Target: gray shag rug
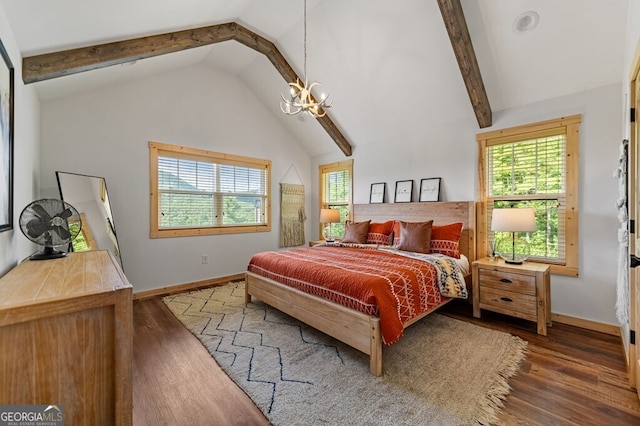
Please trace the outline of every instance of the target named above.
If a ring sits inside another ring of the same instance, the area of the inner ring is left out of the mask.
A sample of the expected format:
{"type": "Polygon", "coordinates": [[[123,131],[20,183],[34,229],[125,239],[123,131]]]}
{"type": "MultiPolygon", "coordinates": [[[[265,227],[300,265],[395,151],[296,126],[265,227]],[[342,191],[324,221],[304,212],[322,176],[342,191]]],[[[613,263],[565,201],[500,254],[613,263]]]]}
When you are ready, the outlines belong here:
{"type": "Polygon", "coordinates": [[[383,349],[383,377],[374,377],[369,372],[369,361],[366,355],[256,300],[244,306],[244,282],[238,281],[224,286],[164,297],[164,302],[180,321],[200,340],[220,366],[252,399],[274,425],[474,425],[495,423],[505,397],[511,391],[507,380],[515,374],[526,355],[526,341],[506,333],[488,329],[434,313],[409,327],[399,342],[383,349]]]}

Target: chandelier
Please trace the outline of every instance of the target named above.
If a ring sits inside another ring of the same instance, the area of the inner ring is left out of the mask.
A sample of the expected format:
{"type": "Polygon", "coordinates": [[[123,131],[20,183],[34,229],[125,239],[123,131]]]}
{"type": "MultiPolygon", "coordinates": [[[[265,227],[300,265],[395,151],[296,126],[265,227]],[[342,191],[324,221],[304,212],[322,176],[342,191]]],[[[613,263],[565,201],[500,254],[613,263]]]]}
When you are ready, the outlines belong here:
{"type": "Polygon", "coordinates": [[[282,101],[280,103],[280,107],[282,112],[288,115],[295,115],[301,112],[306,112],[316,118],[320,118],[326,115],[325,109],[330,108],[332,104],[327,102],[327,96],[322,94],[319,102],[312,96],[311,89],[315,86],[320,86],[321,84],[317,82],[313,82],[309,86],[307,79],[307,1],[304,1],[304,75],[304,85],[298,78],[295,82],[287,83],[290,87],[290,93],[288,98],[281,94],[282,101]]]}

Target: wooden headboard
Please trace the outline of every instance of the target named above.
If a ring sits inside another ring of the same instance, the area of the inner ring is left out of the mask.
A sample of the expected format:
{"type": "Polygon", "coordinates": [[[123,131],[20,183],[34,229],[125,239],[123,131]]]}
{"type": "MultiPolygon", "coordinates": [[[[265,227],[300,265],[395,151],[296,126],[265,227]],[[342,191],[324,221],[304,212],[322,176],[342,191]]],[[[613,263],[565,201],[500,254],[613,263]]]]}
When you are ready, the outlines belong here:
{"type": "Polygon", "coordinates": [[[354,204],[354,221],[361,221],[384,222],[388,220],[400,220],[410,222],[433,220],[433,225],[443,225],[455,222],[463,222],[463,231],[460,242],[460,252],[466,256],[472,263],[476,258],[475,242],[476,220],[475,201],[466,201],[464,202],[424,202],[402,203],[360,204],[354,204]]]}

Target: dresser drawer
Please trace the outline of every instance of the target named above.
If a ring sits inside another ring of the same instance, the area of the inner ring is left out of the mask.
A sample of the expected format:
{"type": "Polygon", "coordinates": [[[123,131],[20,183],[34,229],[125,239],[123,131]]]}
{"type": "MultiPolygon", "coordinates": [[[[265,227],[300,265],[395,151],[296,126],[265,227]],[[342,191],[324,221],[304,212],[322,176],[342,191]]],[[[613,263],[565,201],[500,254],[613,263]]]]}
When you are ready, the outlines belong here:
{"type": "Polygon", "coordinates": [[[484,291],[484,287],[513,292],[527,294],[535,296],[536,292],[536,285],[535,276],[530,275],[526,275],[510,272],[499,271],[484,269],[480,269],[479,274],[480,286],[482,286],[484,291]]]}
{"type": "Polygon", "coordinates": [[[482,287],[480,294],[480,307],[486,309],[529,320],[536,320],[537,316],[537,311],[536,296],[497,289],[489,287],[482,287]]]}

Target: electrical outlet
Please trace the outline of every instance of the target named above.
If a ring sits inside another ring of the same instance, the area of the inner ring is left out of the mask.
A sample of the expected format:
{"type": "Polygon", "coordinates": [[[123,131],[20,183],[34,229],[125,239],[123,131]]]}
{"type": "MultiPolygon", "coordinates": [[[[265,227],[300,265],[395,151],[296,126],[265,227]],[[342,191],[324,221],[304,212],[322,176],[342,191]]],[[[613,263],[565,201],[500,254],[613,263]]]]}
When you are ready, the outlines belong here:
{"type": "Polygon", "coordinates": [[[208,255],[204,254],[201,256],[201,260],[202,264],[208,264],[209,259],[208,255]]]}

